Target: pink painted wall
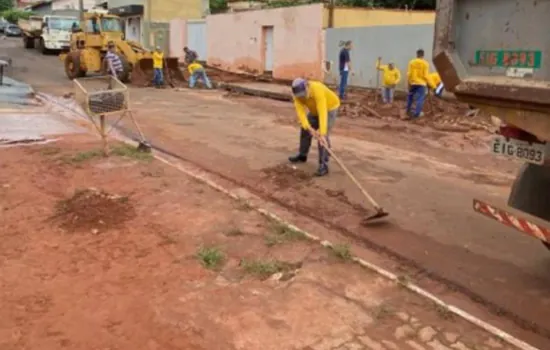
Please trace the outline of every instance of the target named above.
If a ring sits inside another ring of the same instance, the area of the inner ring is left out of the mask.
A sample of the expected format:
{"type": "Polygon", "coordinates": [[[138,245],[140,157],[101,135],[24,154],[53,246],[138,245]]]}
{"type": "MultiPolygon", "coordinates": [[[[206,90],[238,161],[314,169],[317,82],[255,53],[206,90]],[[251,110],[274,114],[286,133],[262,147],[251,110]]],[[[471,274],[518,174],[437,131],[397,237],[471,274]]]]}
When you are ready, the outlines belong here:
{"type": "Polygon", "coordinates": [[[183,49],[187,43],[187,21],[184,19],[174,19],[170,21],[169,34],[170,32],[169,45],[170,57],[179,57],[179,61],[183,63],[184,59],[183,49]]]}
{"type": "Polygon", "coordinates": [[[261,10],[227,14],[211,15],[207,17],[208,45],[208,64],[225,70],[242,73],[261,74],[264,70],[264,48],[262,32],[262,26],[273,26],[273,77],[279,79],[292,79],[298,76],[322,80],[323,76],[322,66],[323,58],[323,5],[319,4],[267,10],[261,10]]]}

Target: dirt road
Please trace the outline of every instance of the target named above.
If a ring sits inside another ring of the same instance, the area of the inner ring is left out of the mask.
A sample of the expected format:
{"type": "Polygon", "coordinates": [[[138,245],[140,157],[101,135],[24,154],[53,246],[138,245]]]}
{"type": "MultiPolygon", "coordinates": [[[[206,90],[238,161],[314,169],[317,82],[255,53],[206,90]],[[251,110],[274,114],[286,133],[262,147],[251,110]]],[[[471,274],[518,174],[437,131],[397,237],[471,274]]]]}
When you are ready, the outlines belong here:
{"type": "MultiPolygon", "coordinates": [[[[550,338],[550,253],[538,242],[472,213],[471,199],[481,195],[497,200],[504,200],[517,165],[488,156],[484,147],[488,136],[481,133],[449,134],[399,122],[390,124],[378,121],[339,120],[333,138],[334,148],[355,171],[392,214],[388,225],[374,228],[361,226],[362,213],[355,204],[362,200],[342,172],[333,163],[330,177],[315,180],[309,176],[314,170],[315,153],[309,163],[294,170],[286,165],[286,157],[296,151],[298,135],[291,106],[284,103],[254,99],[229,97],[218,91],[157,91],[148,89],[132,90],[133,105],[146,133],[153,143],[225,178],[240,184],[259,194],[323,224],[359,246],[375,249],[396,260],[396,268],[418,283],[431,287],[439,294],[461,303],[463,294],[480,303],[468,306],[472,311],[483,314],[490,309],[505,318],[490,316],[494,322],[545,350],[550,338]],[[524,328],[520,329],[508,323],[509,318],[524,328]]],[[[9,52],[18,56],[13,75],[30,83],[37,82],[41,90],[59,92],[69,86],[56,57],[40,57],[35,53],[12,47],[9,52]]]]}

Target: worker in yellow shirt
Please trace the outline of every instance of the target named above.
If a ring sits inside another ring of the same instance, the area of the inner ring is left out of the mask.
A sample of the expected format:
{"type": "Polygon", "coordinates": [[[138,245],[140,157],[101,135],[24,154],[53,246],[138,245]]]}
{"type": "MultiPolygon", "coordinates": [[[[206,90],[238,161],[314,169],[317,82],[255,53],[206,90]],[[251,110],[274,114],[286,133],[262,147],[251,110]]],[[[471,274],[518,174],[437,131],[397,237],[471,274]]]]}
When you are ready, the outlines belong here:
{"type": "Polygon", "coordinates": [[[442,97],[443,91],[444,93],[444,86],[443,84],[440,75],[436,72],[434,72],[429,74],[428,79],[428,83],[429,87],[433,90],[435,96],[438,97],[442,97]]]}
{"type": "Polygon", "coordinates": [[[426,95],[427,84],[429,80],[428,76],[429,72],[429,63],[424,58],[424,50],[418,49],[416,54],[416,58],[409,62],[407,76],[409,89],[406,108],[406,111],[409,116],[414,119],[423,116],[423,112],[422,111],[426,95]],[[414,101],[416,105],[414,113],[411,110],[414,101]]]}
{"type": "Polygon", "coordinates": [[[208,89],[211,89],[212,87],[211,83],[209,79],[203,66],[196,60],[195,60],[187,66],[188,70],[190,74],[189,82],[189,86],[190,88],[194,88],[198,80],[202,80],[202,81],[208,89]]]}
{"type": "Polygon", "coordinates": [[[376,68],[383,73],[382,99],[385,104],[389,104],[393,103],[395,87],[399,83],[401,79],[401,75],[400,71],[396,68],[392,62],[390,62],[386,65],[382,65],[381,62],[382,58],[379,57],[376,64],[376,68]]]}
{"type": "Polygon", "coordinates": [[[163,72],[164,58],[164,54],[159,46],[157,46],[155,50],[152,54],[154,74],[153,81],[153,85],[157,88],[161,88],[163,84],[163,72]]]}
{"type": "Polygon", "coordinates": [[[300,137],[299,154],[288,158],[291,163],[306,163],[313,136],[318,140],[319,160],[319,167],[315,175],[320,176],[328,175],[329,170],[328,165],[329,155],[323,144],[330,146],[329,133],[335,122],[340,104],[340,100],[336,93],[319,81],[310,81],[300,78],[296,78],[292,83],[292,89],[294,104],[298,119],[301,126],[300,137]]]}

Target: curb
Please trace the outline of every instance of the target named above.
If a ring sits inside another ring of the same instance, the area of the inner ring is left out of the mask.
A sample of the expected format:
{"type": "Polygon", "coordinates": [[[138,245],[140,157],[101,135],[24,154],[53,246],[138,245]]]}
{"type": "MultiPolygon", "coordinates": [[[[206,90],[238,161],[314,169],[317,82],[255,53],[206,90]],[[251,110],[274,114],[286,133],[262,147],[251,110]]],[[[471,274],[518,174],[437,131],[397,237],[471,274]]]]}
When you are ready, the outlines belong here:
{"type": "MultiPolygon", "coordinates": [[[[356,256],[352,256],[351,260],[361,266],[378,274],[420,296],[427,299],[440,306],[457,316],[482,329],[505,342],[521,350],[540,350],[502,330],[451,304],[447,303],[436,296],[417,285],[404,280],[394,273],[360,258],[356,256]]],[[[188,176],[203,183],[235,200],[244,202],[251,208],[267,218],[274,220],[292,230],[299,232],[311,241],[316,242],[326,248],[331,248],[335,245],[331,241],[324,240],[296,226],[273,213],[254,204],[249,200],[225,188],[207,177],[169,160],[153,152],[153,157],[159,161],[178,170],[188,176]]],[[[123,142],[135,146],[136,142],[128,138],[121,135],[113,136],[123,142]]],[[[58,106],[88,120],[86,116],[62,105],[58,106]]],[[[43,103],[56,104],[52,101],[38,97],[43,103]]]]}
{"type": "Polygon", "coordinates": [[[291,94],[282,93],[267,91],[256,89],[244,87],[236,84],[228,83],[219,83],[217,88],[222,88],[228,91],[231,91],[259,97],[268,98],[281,101],[290,102],[293,100],[291,94]]]}

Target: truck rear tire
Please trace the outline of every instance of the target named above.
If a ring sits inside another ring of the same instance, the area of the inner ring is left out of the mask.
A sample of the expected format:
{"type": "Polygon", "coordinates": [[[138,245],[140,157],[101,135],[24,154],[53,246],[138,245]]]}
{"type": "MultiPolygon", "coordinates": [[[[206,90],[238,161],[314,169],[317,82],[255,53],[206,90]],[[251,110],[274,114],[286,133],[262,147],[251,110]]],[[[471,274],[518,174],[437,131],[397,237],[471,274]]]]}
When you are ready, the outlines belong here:
{"type": "Polygon", "coordinates": [[[64,64],[67,77],[71,80],[82,77],[86,76],[86,71],[82,70],[80,66],[80,52],[72,52],[66,55],[64,64]]]}
{"type": "Polygon", "coordinates": [[[511,207],[550,222],[550,196],[544,194],[550,193],[550,167],[537,165],[526,163],[521,168],[512,187],[508,201],[508,205],[511,207]]]}
{"type": "Polygon", "coordinates": [[[38,50],[44,55],[45,55],[49,53],[49,51],[45,46],[45,44],[43,38],[41,38],[39,39],[38,50]]]}
{"type": "Polygon", "coordinates": [[[29,36],[24,35],[23,38],[24,47],[27,49],[33,49],[34,47],[34,39],[32,38],[27,37],[29,36]]]}

